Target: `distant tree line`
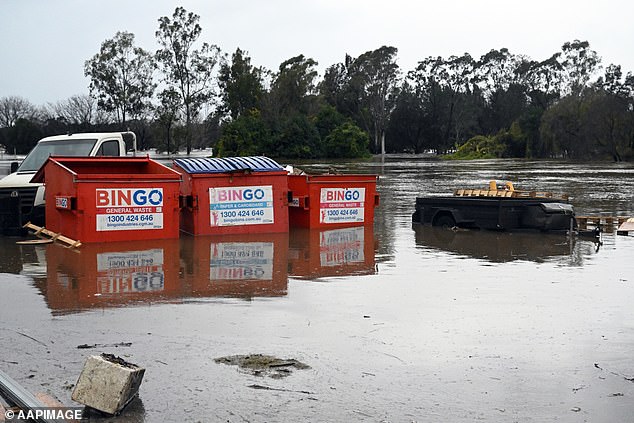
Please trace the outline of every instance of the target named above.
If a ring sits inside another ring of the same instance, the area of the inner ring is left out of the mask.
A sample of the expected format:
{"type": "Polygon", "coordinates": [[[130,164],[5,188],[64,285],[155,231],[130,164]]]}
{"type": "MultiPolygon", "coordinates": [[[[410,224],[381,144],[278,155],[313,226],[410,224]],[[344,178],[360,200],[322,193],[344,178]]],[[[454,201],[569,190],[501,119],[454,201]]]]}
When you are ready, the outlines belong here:
{"type": "Polygon", "coordinates": [[[361,157],[374,153],[431,152],[455,158],[507,157],[633,160],[634,156],[634,75],[623,75],[620,65],[601,67],[600,58],[587,41],[566,42],[558,52],[542,62],[512,53],[506,49],[492,50],[478,59],[469,56],[426,57],[414,69],[404,73],[397,64],[397,48],[384,46],[328,67],[320,79],[315,61],[302,55],[287,59],[274,72],[252,64],[248,53],[239,48],[229,56],[217,46],[202,42],[199,16],[179,6],[171,17],[160,17],[155,35],[160,48],[153,54],[135,45],[133,33],[121,32],[103,42],[100,51],[85,62],[84,74],[90,79],[89,93],[39,107],[20,97],[0,97],[0,142],[7,152],[24,154],[43,136],[68,132],[135,130],[141,148],[172,152],[213,146],[220,155],[265,155],[284,158],[361,157]]]}

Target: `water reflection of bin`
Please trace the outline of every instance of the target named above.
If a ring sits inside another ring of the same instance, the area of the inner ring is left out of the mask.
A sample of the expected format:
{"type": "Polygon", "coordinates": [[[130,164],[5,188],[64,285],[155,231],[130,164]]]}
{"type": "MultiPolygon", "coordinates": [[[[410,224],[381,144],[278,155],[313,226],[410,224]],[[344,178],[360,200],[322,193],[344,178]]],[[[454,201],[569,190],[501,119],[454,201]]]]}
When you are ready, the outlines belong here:
{"type": "Polygon", "coordinates": [[[353,227],[325,230],[294,228],[289,235],[289,275],[306,279],[322,277],[370,274],[375,273],[374,239],[373,227],[353,227]]]}
{"type": "Polygon", "coordinates": [[[47,279],[44,293],[47,303],[53,312],[60,314],[98,307],[121,306],[182,297],[183,289],[179,277],[179,239],[167,239],[163,240],[118,242],[103,244],[87,244],[78,249],[71,249],[56,245],[49,245],[47,252],[47,279]]]}
{"type": "Polygon", "coordinates": [[[289,208],[289,222],[291,226],[318,228],[332,228],[350,226],[372,225],[374,220],[374,208],[379,202],[379,197],[376,191],[377,175],[347,174],[340,175],[289,175],[288,180],[289,189],[292,193],[293,198],[289,208]]]}
{"type": "Polygon", "coordinates": [[[180,225],[182,231],[196,235],[204,235],[288,232],[288,198],[287,173],[277,162],[265,157],[234,157],[232,158],[192,158],[178,159],[174,161],[174,168],[183,175],[183,181],[181,185],[182,205],[180,225]]]}
{"type": "Polygon", "coordinates": [[[191,295],[197,297],[221,296],[245,298],[268,296],[286,296],[288,276],[287,269],[288,245],[288,233],[271,233],[269,234],[242,234],[219,236],[184,237],[181,250],[182,272],[187,286],[191,287],[191,295]]]}
{"type": "Polygon", "coordinates": [[[46,187],[46,227],[52,231],[88,243],[94,242],[173,238],[178,237],[178,223],[180,174],[159,163],[148,158],[98,157],[50,157],[33,178],[33,182],[44,182],[46,187]]]}

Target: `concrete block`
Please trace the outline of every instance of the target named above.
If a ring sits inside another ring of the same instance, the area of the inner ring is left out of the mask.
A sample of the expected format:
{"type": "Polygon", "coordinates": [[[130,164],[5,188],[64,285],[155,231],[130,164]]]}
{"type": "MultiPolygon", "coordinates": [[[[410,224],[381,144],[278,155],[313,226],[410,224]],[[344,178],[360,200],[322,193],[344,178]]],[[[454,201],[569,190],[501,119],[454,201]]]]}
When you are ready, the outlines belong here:
{"type": "Polygon", "coordinates": [[[102,354],[98,356],[90,356],[87,360],[76,384],[71,397],[75,401],[100,411],[114,415],[119,413],[137,394],[144,375],[145,369],[110,354],[102,354]]]}

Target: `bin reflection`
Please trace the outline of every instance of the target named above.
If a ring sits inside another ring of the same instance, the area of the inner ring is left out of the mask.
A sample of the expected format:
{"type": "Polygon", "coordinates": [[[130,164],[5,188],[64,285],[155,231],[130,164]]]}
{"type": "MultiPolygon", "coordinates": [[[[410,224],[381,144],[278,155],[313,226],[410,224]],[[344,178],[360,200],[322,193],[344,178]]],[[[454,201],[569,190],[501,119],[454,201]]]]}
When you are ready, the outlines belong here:
{"type": "Polygon", "coordinates": [[[184,266],[183,274],[186,284],[191,287],[191,295],[196,297],[223,296],[246,298],[266,296],[286,296],[288,277],[287,268],[288,246],[288,233],[263,234],[241,234],[218,236],[200,236],[183,238],[181,257],[184,266]]]}
{"type": "Polygon", "coordinates": [[[191,298],[220,297],[250,298],[265,296],[282,296],[287,294],[287,274],[288,234],[282,233],[227,236],[183,237],[179,239],[86,244],[79,249],[71,249],[55,244],[48,245],[46,250],[46,279],[37,283],[53,314],[65,314],[101,307],[124,307],[155,302],[182,302],[191,298]]]}
{"type": "Polygon", "coordinates": [[[179,280],[179,239],[164,240],[119,242],[102,244],[85,244],[79,249],[72,249],[57,245],[51,245],[47,250],[47,278],[45,296],[50,308],[55,312],[70,312],[89,308],[111,306],[120,306],[137,302],[149,302],[182,296],[182,285],[179,280]]]}
{"type": "Polygon", "coordinates": [[[375,273],[374,234],[372,225],[328,230],[293,228],[290,233],[289,258],[289,275],[300,278],[311,279],[322,277],[371,274],[375,273]]]}

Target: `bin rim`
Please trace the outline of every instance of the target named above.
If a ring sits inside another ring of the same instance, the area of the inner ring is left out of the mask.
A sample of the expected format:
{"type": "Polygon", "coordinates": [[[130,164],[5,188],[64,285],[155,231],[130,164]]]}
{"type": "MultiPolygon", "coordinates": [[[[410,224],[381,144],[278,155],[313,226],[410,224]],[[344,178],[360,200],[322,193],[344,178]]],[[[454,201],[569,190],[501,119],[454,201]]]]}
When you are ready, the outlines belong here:
{"type": "Polygon", "coordinates": [[[186,172],[190,174],[202,174],[229,173],[242,171],[261,172],[277,172],[284,171],[284,168],[274,160],[265,156],[247,156],[248,157],[204,158],[180,158],[174,160],[174,164],[180,167],[186,172]]]}
{"type": "Polygon", "coordinates": [[[46,170],[49,162],[64,169],[75,177],[79,174],[65,164],[72,162],[78,163],[85,162],[104,162],[102,163],[114,162],[149,163],[162,169],[164,173],[158,175],[166,178],[175,177],[181,174],[169,167],[147,156],[60,156],[50,155],[47,159],[34,175],[30,181],[32,183],[44,183],[46,170]]]}

